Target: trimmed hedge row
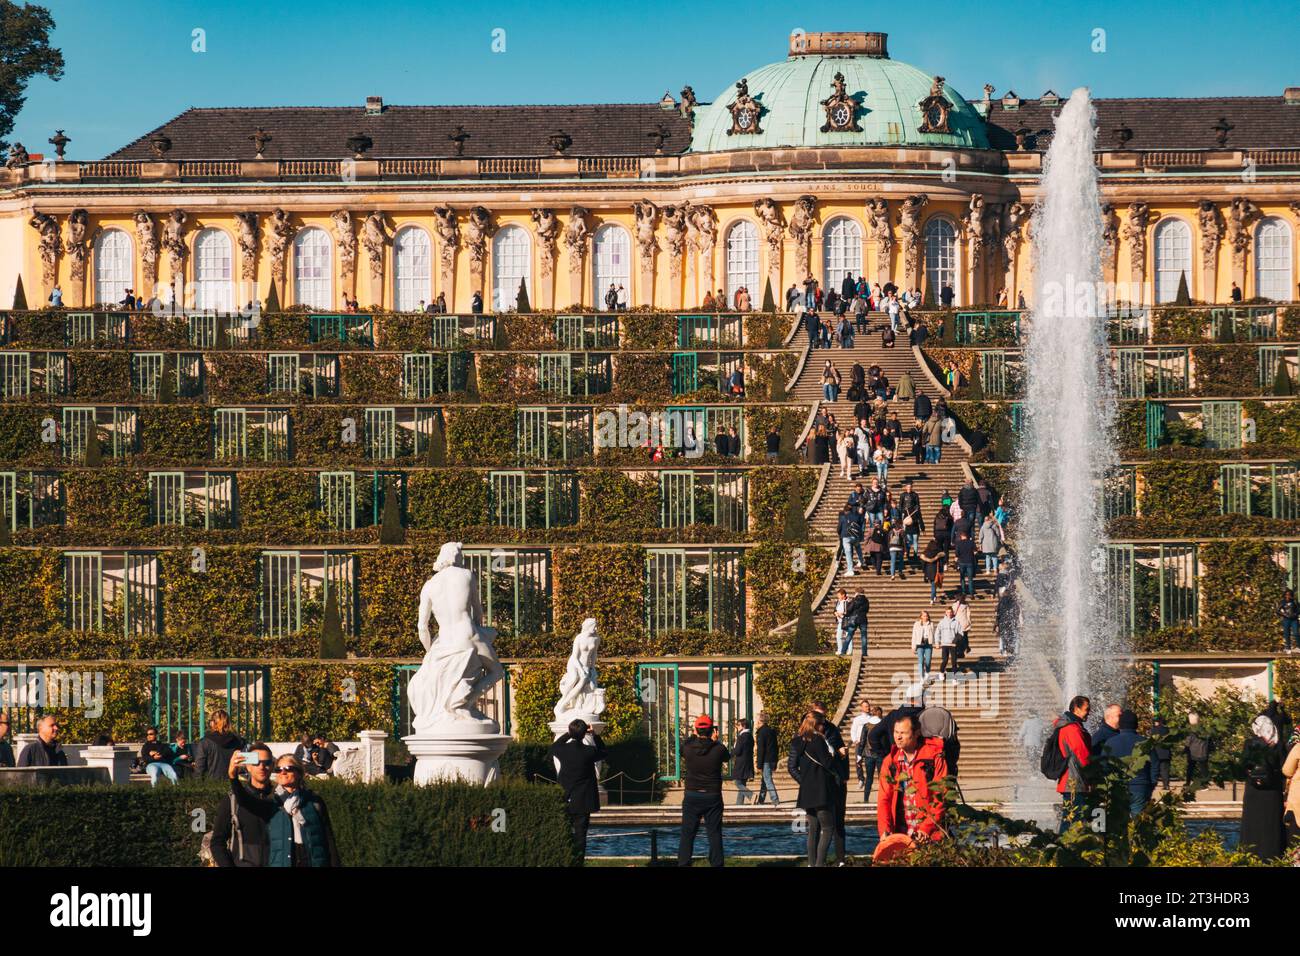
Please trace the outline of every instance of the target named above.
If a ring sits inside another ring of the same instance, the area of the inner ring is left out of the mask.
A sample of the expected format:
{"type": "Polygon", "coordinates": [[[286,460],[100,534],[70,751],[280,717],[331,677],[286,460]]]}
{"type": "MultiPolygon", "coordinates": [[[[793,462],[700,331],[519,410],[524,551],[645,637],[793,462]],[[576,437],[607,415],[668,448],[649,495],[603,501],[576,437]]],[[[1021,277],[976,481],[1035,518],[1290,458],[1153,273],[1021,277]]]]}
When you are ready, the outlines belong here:
{"type": "MultiPolygon", "coordinates": [[[[342,866],[574,866],[580,863],[558,787],[506,781],[486,788],[462,784],[439,784],[420,788],[407,784],[352,784],[327,780],[313,784],[327,803],[342,866]]],[[[196,809],[211,826],[217,808],[229,791],[225,785],[189,782],[159,788],[91,786],[40,788],[7,788],[0,791],[0,866],[196,866],[203,833],[193,831],[196,809]]]]}

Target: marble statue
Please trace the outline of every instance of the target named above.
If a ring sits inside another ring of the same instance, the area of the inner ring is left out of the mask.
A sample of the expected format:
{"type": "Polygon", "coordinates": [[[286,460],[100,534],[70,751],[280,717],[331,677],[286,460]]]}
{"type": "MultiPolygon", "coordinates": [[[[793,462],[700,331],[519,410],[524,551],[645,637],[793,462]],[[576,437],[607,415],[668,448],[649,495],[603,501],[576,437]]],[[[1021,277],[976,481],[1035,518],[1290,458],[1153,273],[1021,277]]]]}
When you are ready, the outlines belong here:
{"type": "Polygon", "coordinates": [[[414,717],[413,726],[416,736],[446,731],[498,733],[498,724],[476,707],[487,690],[505,677],[493,646],[497,630],[483,625],[483,612],[475,574],[465,565],[461,542],[452,542],[442,546],[432,574],[421,590],[418,615],[418,635],[426,651],[423,662],[409,683],[408,695],[414,717]],[[438,630],[436,641],[430,635],[430,618],[436,622],[438,630]]]}
{"type": "Polygon", "coordinates": [[[565,671],[560,683],[560,697],[554,708],[555,721],[566,724],[574,718],[582,718],[590,724],[605,711],[605,691],[597,685],[596,659],[600,643],[595,618],[587,618],[583,623],[579,632],[575,637],[565,671]]]}

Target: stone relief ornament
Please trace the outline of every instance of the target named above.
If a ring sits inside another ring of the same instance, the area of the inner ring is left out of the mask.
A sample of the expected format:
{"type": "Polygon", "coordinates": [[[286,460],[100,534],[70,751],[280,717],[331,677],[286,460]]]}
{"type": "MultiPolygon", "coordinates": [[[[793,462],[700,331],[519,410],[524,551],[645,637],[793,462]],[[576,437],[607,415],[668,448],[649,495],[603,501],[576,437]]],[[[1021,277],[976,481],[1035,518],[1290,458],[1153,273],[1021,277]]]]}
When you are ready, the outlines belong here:
{"type": "Polygon", "coordinates": [[[553,210],[548,208],[535,208],[530,214],[538,244],[540,276],[548,279],[553,273],[557,241],[560,229],[558,220],[553,210]]]}
{"type": "Polygon", "coordinates": [[[598,686],[597,659],[600,641],[597,631],[597,621],[593,618],[587,618],[583,622],[579,633],[575,636],[564,674],[559,684],[560,696],[553,710],[556,721],[562,723],[577,718],[592,723],[603,714],[606,706],[604,689],[598,686]]]}
{"type": "Polygon", "coordinates": [[[1021,230],[1027,214],[1027,208],[1021,202],[1012,202],[1005,207],[1005,223],[1002,240],[1005,255],[1009,264],[1015,260],[1021,238],[1021,230]]]}
{"type": "Polygon", "coordinates": [[[350,289],[355,273],[357,246],[357,239],[353,226],[353,217],[349,210],[338,210],[331,214],[332,231],[339,257],[340,273],[346,289],[350,289]]]}
{"type": "Polygon", "coordinates": [[[794,203],[788,227],[788,231],[795,243],[796,271],[798,275],[809,275],[809,244],[813,234],[817,208],[816,198],[810,194],[799,197],[794,203]]]}
{"type": "Polygon", "coordinates": [[[569,254],[569,270],[571,275],[579,274],[582,269],[589,233],[587,222],[589,214],[588,210],[580,206],[575,206],[570,209],[569,219],[562,234],[562,240],[569,254]]]}
{"type": "Polygon", "coordinates": [[[737,99],[727,107],[732,116],[732,127],[726,131],[727,135],[751,135],[763,133],[760,127],[760,119],[763,109],[760,103],[749,95],[747,79],[742,79],[736,83],[737,99]]]}
{"type": "Polygon", "coordinates": [[[1119,229],[1119,218],[1113,204],[1107,203],[1102,206],[1102,238],[1104,259],[1113,268],[1118,251],[1119,229]]]}
{"type": "Polygon", "coordinates": [[[268,225],[270,236],[268,249],[271,262],[273,280],[278,284],[284,281],[288,247],[295,231],[290,214],[278,208],[272,212],[268,225]]]}
{"type": "Polygon", "coordinates": [[[914,261],[914,257],[919,254],[921,241],[920,218],[922,209],[928,202],[928,196],[924,194],[917,194],[905,198],[900,205],[899,222],[900,232],[902,236],[904,251],[909,261],[914,261]]]}
{"type": "Polygon", "coordinates": [[[826,122],[821,128],[821,132],[862,132],[857,117],[861,107],[860,100],[846,93],[846,82],[842,72],[836,72],[832,83],[833,91],[831,96],[820,102],[826,113],[826,122]]]}
{"type": "Polygon", "coordinates": [[[712,206],[705,204],[690,204],[687,216],[687,240],[690,248],[706,255],[711,253],[716,242],[716,213],[712,206]]]}
{"type": "Polygon", "coordinates": [[[235,213],[238,243],[241,259],[241,278],[248,283],[256,280],[257,254],[260,236],[258,214],[254,212],[235,213]]]}
{"type": "Polygon", "coordinates": [[[1148,204],[1144,202],[1134,202],[1128,206],[1128,218],[1123,228],[1122,237],[1130,244],[1130,265],[1132,276],[1137,279],[1145,276],[1146,248],[1146,230],[1152,219],[1151,212],[1148,204]]]}
{"type": "Polygon", "coordinates": [[[30,160],[28,152],[19,141],[9,147],[5,168],[12,169],[19,168],[29,163],[30,160]]]}
{"type": "Polygon", "coordinates": [[[156,223],[153,215],[145,211],[137,211],[134,217],[136,239],[139,247],[145,287],[152,292],[157,280],[157,266],[159,254],[159,243],[156,231],[156,223]]]}
{"type": "Polygon", "coordinates": [[[1260,215],[1260,209],[1255,203],[1243,197],[1233,198],[1228,217],[1228,240],[1232,249],[1234,265],[1239,271],[1244,268],[1245,259],[1251,240],[1249,227],[1260,215]]]}
{"type": "Polygon", "coordinates": [[[189,215],[181,209],[173,209],[163,226],[162,248],[168,253],[169,266],[173,280],[177,277],[183,275],[184,263],[189,251],[184,240],[185,228],[189,215]]]}
{"type": "Polygon", "coordinates": [[[670,205],[663,208],[662,217],[665,230],[665,250],[669,258],[670,275],[674,277],[680,276],[685,246],[689,203],[678,206],[670,205]]]}
{"type": "Polygon", "coordinates": [[[471,208],[467,216],[465,246],[470,257],[471,274],[476,277],[482,277],[486,252],[486,245],[491,223],[491,213],[484,207],[480,205],[471,208]]]}
{"type": "Polygon", "coordinates": [[[1203,268],[1212,268],[1216,265],[1223,232],[1223,218],[1216,203],[1210,200],[1201,200],[1198,205],[1198,220],[1201,236],[1201,255],[1203,268]]]}
{"type": "Polygon", "coordinates": [[[950,134],[949,117],[954,104],[944,96],[944,87],[945,77],[935,75],[929,95],[918,104],[921,112],[922,121],[918,131],[922,133],[950,134]]]}
{"type": "Polygon", "coordinates": [[[450,206],[438,206],[433,209],[434,227],[439,240],[439,255],[444,276],[449,276],[454,266],[456,253],[460,243],[460,234],[457,213],[450,206]]]}
{"type": "Polygon", "coordinates": [[[58,223],[54,216],[36,211],[29,221],[29,225],[38,231],[40,237],[38,247],[43,269],[43,281],[47,291],[52,290],[57,280],[57,264],[61,249],[60,232],[58,223]]]}
{"type": "Polygon", "coordinates": [[[367,253],[370,269],[371,279],[378,279],[383,276],[384,266],[384,250],[389,241],[384,215],[381,211],[375,210],[368,215],[362,227],[361,243],[367,253]]]}
{"type": "Polygon", "coordinates": [[[64,250],[70,262],[70,274],[73,281],[83,281],[86,275],[87,247],[89,217],[86,209],[75,209],[69,216],[67,222],[67,237],[64,250]]]}
{"type": "Polygon", "coordinates": [[[660,249],[655,236],[655,230],[659,215],[659,210],[655,203],[646,198],[634,204],[636,241],[643,266],[649,262],[654,253],[660,249]]]}
{"type": "Polygon", "coordinates": [[[267,146],[273,140],[273,136],[261,127],[258,127],[248,139],[253,142],[257,159],[264,159],[264,152],[267,146]]]}
{"type": "Polygon", "coordinates": [[[781,246],[785,232],[784,219],[779,206],[775,201],[768,197],[754,201],[754,210],[759,219],[763,233],[769,249],[769,263],[780,263],[781,246]]]}
{"type": "Polygon", "coordinates": [[[865,206],[868,235],[876,241],[877,260],[876,275],[888,275],[890,265],[890,257],[894,241],[890,217],[888,200],[883,198],[872,198],[867,200],[865,206]]]}

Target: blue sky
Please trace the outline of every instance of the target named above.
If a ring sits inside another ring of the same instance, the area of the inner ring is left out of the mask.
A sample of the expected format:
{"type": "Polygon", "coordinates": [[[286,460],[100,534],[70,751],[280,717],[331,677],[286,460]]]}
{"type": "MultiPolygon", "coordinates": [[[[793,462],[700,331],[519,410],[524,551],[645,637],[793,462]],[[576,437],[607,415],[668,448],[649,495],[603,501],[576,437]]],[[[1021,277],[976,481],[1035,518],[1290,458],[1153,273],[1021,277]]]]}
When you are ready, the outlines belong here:
{"type": "Polygon", "coordinates": [[[784,57],[791,29],[887,31],[891,56],[943,76],[968,99],[978,99],[985,82],[1026,97],[1088,85],[1096,96],[1279,95],[1287,85],[1300,85],[1300,69],[1294,51],[1300,36],[1293,3],[1190,0],[1184,3],[1095,2],[1068,6],[1013,1],[977,4],[951,3],[940,8],[946,21],[935,23],[932,4],[846,4],[846,13],[791,14],[799,5],[764,0],[736,3],[564,3],[547,0],[496,3],[320,0],[311,3],[171,0],[45,0],[58,25],[53,40],[66,56],[64,80],[34,79],[12,137],[33,152],[52,151],[45,141],[61,126],[71,138],[69,158],[98,159],[191,106],[358,105],[376,93],[389,104],[651,102],[690,83],[702,101],[711,100],[747,71],[784,57]],[[195,29],[205,30],[206,52],[192,51],[195,29]],[[493,30],[504,30],[505,52],[492,52],[493,30]],[[1105,52],[1093,52],[1095,30],[1104,30],[1105,52]]]}

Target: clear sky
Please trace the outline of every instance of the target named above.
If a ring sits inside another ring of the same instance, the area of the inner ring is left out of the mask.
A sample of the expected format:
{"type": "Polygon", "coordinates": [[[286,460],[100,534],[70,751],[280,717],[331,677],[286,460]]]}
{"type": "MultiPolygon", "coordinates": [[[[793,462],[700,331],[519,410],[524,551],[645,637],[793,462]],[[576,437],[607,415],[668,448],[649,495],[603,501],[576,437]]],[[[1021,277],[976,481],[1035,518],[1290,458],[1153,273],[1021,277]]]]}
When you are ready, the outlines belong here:
{"type": "Polygon", "coordinates": [[[1280,95],[1285,86],[1300,85],[1300,21],[1297,1],[1191,0],[1184,2],[980,2],[855,4],[836,14],[828,3],[805,15],[802,4],[757,0],[742,3],[504,0],[490,4],[436,0],[316,0],[306,3],[235,0],[44,0],[58,24],[53,39],[67,60],[64,80],[34,79],[12,137],[33,152],[53,152],[46,142],[56,127],[72,138],[69,158],[100,158],[192,106],[362,105],[367,95],[382,95],[386,104],[468,104],[651,102],[690,83],[701,101],[710,101],[748,71],[785,57],[790,31],[868,30],[888,32],[890,56],[943,76],[968,99],[978,99],[984,83],[1031,98],[1050,88],[1061,94],[1087,84],[1096,96],[1280,95]],[[505,52],[492,52],[496,30],[504,31],[505,52]],[[206,52],[195,52],[194,30],[201,30],[206,52]]]}

